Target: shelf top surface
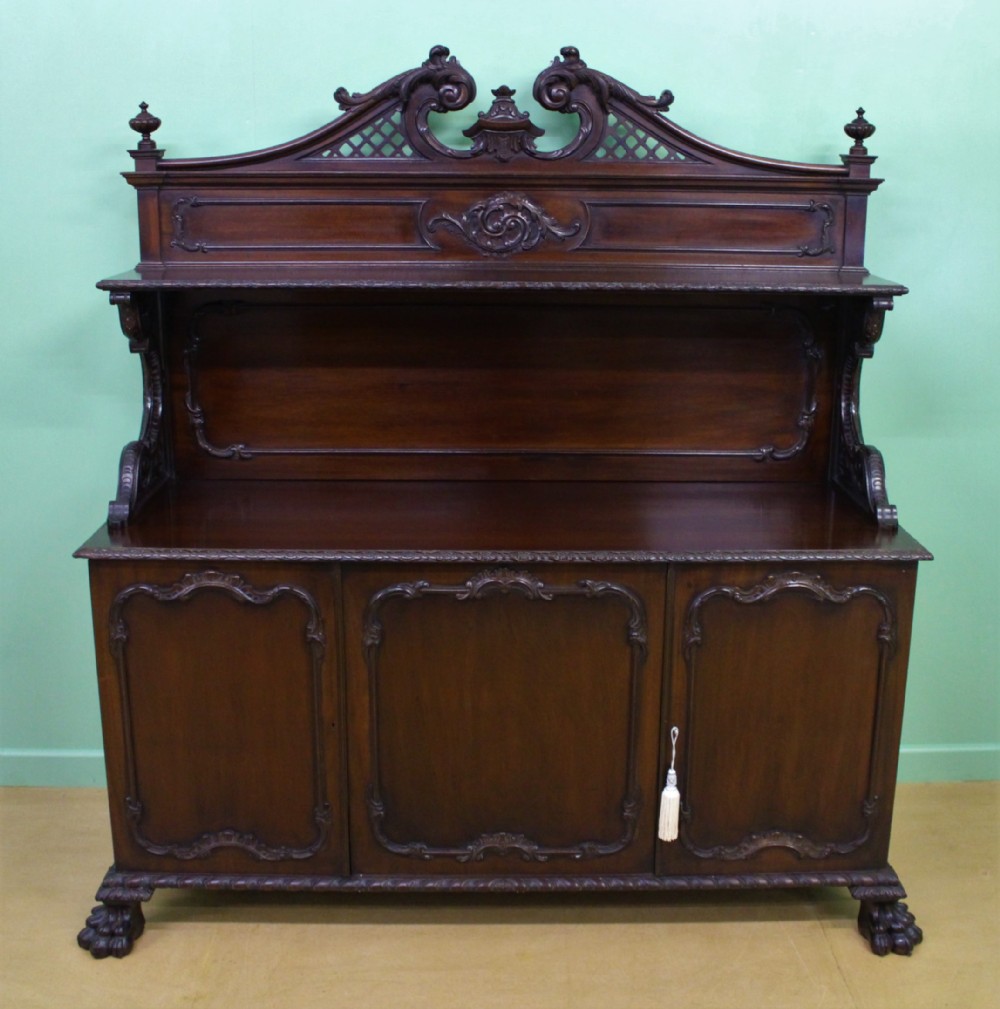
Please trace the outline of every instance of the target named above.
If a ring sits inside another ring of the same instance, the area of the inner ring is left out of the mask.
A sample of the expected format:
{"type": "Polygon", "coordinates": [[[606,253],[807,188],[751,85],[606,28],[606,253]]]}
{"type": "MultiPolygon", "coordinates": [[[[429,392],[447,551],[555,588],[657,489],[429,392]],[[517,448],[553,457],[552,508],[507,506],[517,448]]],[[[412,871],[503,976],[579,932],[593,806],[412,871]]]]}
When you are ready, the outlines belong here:
{"type": "Polygon", "coordinates": [[[388,262],[380,263],[311,265],[291,263],[198,265],[146,266],[99,281],[98,288],[110,291],[163,291],[211,288],[232,289],[431,290],[503,291],[704,292],[740,292],[821,294],[847,296],[893,296],[908,293],[904,286],[875,276],[849,272],[808,269],[755,269],[712,267],[618,266],[589,269],[580,266],[550,265],[526,268],[522,265],[493,261],[409,265],[388,262]]]}
{"type": "Polygon", "coordinates": [[[803,484],[734,484],[613,482],[241,481],[228,480],[185,484],[163,489],[128,527],[112,530],[102,526],[77,554],[87,558],[158,558],[521,562],[542,561],[659,562],[749,560],[928,560],[932,556],[903,530],[887,531],[836,492],[803,484]]]}

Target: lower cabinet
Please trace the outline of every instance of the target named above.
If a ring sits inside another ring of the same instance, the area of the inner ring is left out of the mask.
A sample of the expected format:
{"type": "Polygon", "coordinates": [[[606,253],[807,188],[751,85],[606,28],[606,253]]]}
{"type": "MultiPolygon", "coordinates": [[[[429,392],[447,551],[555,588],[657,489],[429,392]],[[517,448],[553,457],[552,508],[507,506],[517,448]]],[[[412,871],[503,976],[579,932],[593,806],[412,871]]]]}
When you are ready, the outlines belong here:
{"type": "Polygon", "coordinates": [[[657,868],[662,873],[788,872],[884,865],[887,858],[916,566],[846,564],[794,569],[747,565],[680,567],[671,570],[671,636],[668,720],[679,727],[678,768],[683,800],[679,840],[659,846],[657,868]]]}
{"type": "Polygon", "coordinates": [[[630,888],[801,885],[812,880],[850,886],[863,903],[862,931],[886,933],[910,948],[917,938],[887,856],[916,565],[850,562],[800,567],[746,564],[483,567],[446,565],[271,563],[201,565],[175,561],[97,561],[91,571],[116,864],[98,895],[106,903],[80,941],[105,956],[115,930],[141,931],[140,903],[158,886],[290,888],[630,888]],[[657,840],[659,790],[673,761],[682,793],[678,838],[657,840]]]}
{"type": "Polygon", "coordinates": [[[243,873],[348,872],[344,778],[342,700],[338,674],[339,632],[332,571],[314,566],[258,565],[207,569],[179,563],[101,563],[91,563],[95,629],[116,866],[137,870],[243,873]]]}
{"type": "Polygon", "coordinates": [[[349,571],[344,576],[347,684],[353,731],[349,743],[352,867],[355,872],[400,874],[645,873],[653,872],[663,643],[664,574],[663,569],[556,567],[526,571],[422,567],[412,569],[376,567],[349,571]]]}

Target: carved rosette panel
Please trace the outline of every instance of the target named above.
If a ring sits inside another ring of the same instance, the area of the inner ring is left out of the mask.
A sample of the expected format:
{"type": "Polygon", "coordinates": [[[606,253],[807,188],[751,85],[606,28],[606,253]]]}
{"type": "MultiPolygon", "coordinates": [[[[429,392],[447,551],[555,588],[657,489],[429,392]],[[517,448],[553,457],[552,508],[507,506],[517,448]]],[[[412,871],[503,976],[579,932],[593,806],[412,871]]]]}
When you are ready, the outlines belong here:
{"type": "Polygon", "coordinates": [[[610,582],[585,579],[571,585],[547,584],[533,574],[509,569],[492,569],[475,574],[461,584],[436,584],[425,580],[390,585],[374,594],[366,607],[363,628],[363,645],[368,674],[371,725],[370,748],[372,779],[366,798],[371,828],[379,845],[393,854],[423,860],[446,858],[459,863],[481,862],[488,854],[515,854],[525,861],[544,863],[553,858],[590,859],[618,853],[634,841],[641,802],[637,768],[638,754],[638,702],[642,669],[646,659],[648,638],[645,608],[640,597],[628,587],[610,582]],[[511,592],[542,604],[561,598],[611,598],[620,601],[626,610],[626,638],[630,653],[630,700],[628,753],[621,811],[621,835],[608,843],[588,839],[568,846],[548,846],[519,832],[499,831],[485,833],[455,846],[434,845],[417,840],[401,840],[391,837],[385,828],[386,808],[380,781],[378,737],[380,658],[386,631],[381,619],[381,608],[391,599],[415,600],[430,596],[446,596],[465,603],[511,592]]]}
{"type": "Polygon", "coordinates": [[[111,292],[109,301],[118,308],[121,327],[129,342],[130,352],[140,355],[142,367],[143,405],[139,437],[125,445],[121,453],[116,497],[109,503],[108,525],[116,528],[127,523],[150,496],[171,477],[173,468],[165,432],[165,379],[154,307],[148,299],[127,292],[111,292]]]}
{"type": "Polygon", "coordinates": [[[116,666],[122,707],[127,793],[124,799],[126,818],[136,843],[148,853],[186,860],[204,858],[219,848],[238,848],[263,861],[276,861],[306,859],[321,851],[327,840],[332,817],[326,793],[322,714],[322,682],[326,640],[321,613],[314,597],[301,586],[279,584],[263,589],[255,588],[237,574],[214,571],[188,573],[177,582],[169,585],[137,583],[125,587],[114,597],[109,614],[109,644],[116,666]],[[205,833],[190,839],[159,841],[147,837],[143,825],[144,806],[142,801],[130,712],[130,681],[127,649],[130,632],[126,616],[129,601],[142,595],[164,604],[185,603],[201,592],[224,592],[245,606],[265,607],[283,596],[292,596],[304,605],[306,613],[304,636],[310,652],[313,711],[314,822],[316,836],[304,848],[270,844],[252,832],[230,828],[205,833]]]}
{"type": "Polygon", "coordinates": [[[578,219],[563,225],[539,204],[524,194],[504,192],[496,194],[473,204],[459,216],[444,213],[420,223],[421,235],[433,245],[432,235],[441,227],[446,227],[463,237],[468,244],[484,255],[502,257],[535,250],[546,238],[561,241],[579,235],[585,230],[583,222],[578,219]]]}
{"type": "Polygon", "coordinates": [[[843,361],[839,394],[839,437],[836,449],[835,478],[837,483],[864,508],[875,516],[880,527],[892,530],[898,528],[898,514],[896,506],[890,503],[887,495],[884,459],[878,449],[864,443],[860,417],[860,386],[863,360],[873,357],[875,345],[881,336],[885,313],[893,307],[893,298],[874,298],[864,309],[858,325],[860,335],[850,346],[843,361]]]}
{"type": "MultiPolygon", "coordinates": [[[[746,589],[733,585],[712,586],[696,595],[689,605],[685,618],[682,645],[688,680],[688,727],[687,739],[689,751],[695,724],[695,691],[698,674],[698,655],[704,641],[703,614],[705,606],[713,600],[724,599],[741,606],[752,606],[766,604],[781,594],[792,592],[808,595],[822,603],[843,606],[862,598],[872,598],[881,609],[882,616],[876,630],[878,663],[877,668],[875,731],[870,757],[879,751],[878,728],[882,723],[881,712],[887,664],[896,646],[896,617],[892,604],[883,592],[873,586],[859,585],[837,589],[818,575],[799,572],[789,572],[773,575],[746,589]]],[[[759,852],[771,848],[786,848],[803,858],[817,859],[847,854],[868,842],[879,807],[879,799],[874,790],[875,763],[873,757],[869,762],[867,793],[861,806],[862,831],[847,840],[820,840],[780,828],[748,834],[734,845],[703,846],[694,841],[692,827],[696,813],[693,803],[687,802],[681,810],[680,840],[685,849],[700,858],[737,861],[749,859],[759,852]]]]}

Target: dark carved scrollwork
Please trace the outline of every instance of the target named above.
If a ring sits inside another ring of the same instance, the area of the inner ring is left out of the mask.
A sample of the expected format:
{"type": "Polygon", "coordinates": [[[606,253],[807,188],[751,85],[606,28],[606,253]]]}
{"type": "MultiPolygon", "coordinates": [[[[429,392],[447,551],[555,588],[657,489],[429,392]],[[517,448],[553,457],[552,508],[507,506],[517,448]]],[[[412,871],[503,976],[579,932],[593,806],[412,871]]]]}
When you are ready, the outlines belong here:
{"type": "Polygon", "coordinates": [[[805,210],[810,213],[823,213],[823,220],[819,240],[815,246],[803,245],[799,247],[799,257],[815,257],[836,252],[830,236],[834,218],[834,211],[829,203],[818,203],[814,200],[810,200],[805,210]]]}
{"type": "Polygon", "coordinates": [[[539,74],[534,83],[533,96],[543,108],[564,113],[576,113],[580,119],[579,133],[569,144],[557,151],[538,155],[546,159],[556,159],[574,155],[585,157],[598,146],[607,128],[607,118],[613,101],[633,111],[644,112],[666,112],[675,98],[669,90],[664,90],[658,98],[642,96],[613,77],[588,67],[575,47],[564,47],[551,65],[539,74]]]}
{"type": "Polygon", "coordinates": [[[133,835],[140,846],[151,853],[185,860],[190,859],[205,858],[217,849],[232,847],[241,849],[263,861],[295,860],[309,858],[323,848],[327,839],[332,816],[329,804],[324,802],[313,810],[313,820],[316,827],[316,834],[309,846],[296,848],[284,845],[269,845],[251,832],[228,829],[205,833],[190,841],[174,843],[156,843],[144,835],[141,825],[144,810],[141,802],[129,796],[125,799],[126,817],[132,828],[133,835]]]}
{"type": "MultiPolygon", "coordinates": [[[[521,155],[548,161],[570,156],[586,158],[607,135],[614,108],[627,119],[634,115],[643,125],[632,124],[633,130],[648,130],[649,143],[657,152],[654,160],[700,160],[671,146],[658,130],[657,113],[668,110],[674,96],[666,89],[658,98],[643,96],[614,77],[588,67],[575,47],[564,47],[552,64],[537,76],[533,89],[534,98],[546,109],[579,116],[581,126],[571,143],[554,152],[537,151],[533,142],[544,132],[532,123],[528,115],[517,110],[510,87],[495,89],[493,106],[463,133],[474,140],[470,150],[453,149],[439,141],[429,126],[429,114],[462,110],[476,98],[476,83],[445,46],[433,46],[428,59],[417,68],[403,72],[364,94],[350,94],[343,86],[334,93],[340,107],[350,114],[354,138],[394,107],[402,112],[402,137],[418,155],[429,159],[438,156],[459,160],[487,156],[504,162],[521,155]]],[[[330,147],[329,142],[320,153],[329,157],[348,135],[346,130],[330,147]]],[[[361,156],[348,145],[347,157],[361,156]]]]}
{"type": "Polygon", "coordinates": [[[882,333],[885,312],[893,307],[893,298],[875,298],[864,308],[859,327],[861,336],[850,345],[843,363],[840,385],[840,423],[835,468],[835,481],[864,508],[874,514],[880,526],[887,529],[898,528],[897,507],[889,502],[886,487],[884,459],[878,449],[864,443],[860,418],[860,385],[863,360],[873,356],[874,348],[882,333]]]}
{"type": "Polygon", "coordinates": [[[561,241],[579,234],[584,224],[578,219],[567,225],[560,225],[556,219],[539,205],[524,194],[510,193],[499,193],[472,205],[458,217],[448,213],[437,215],[420,228],[427,238],[442,225],[455,230],[472,246],[485,255],[506,256],[536,249],[548,236],[561,241]]]}
{"type": "Polygon", "coordinates": [[[124,525],[159,487],[172,477],[172,465],[164,432],[164,371],[157,338],[158,334],[153,306],[140,296],[124,292],[111,292],[110,302],[118,307],[121,327],[129,342],[129,350],[141,356],[143,382],[143,410],[139,437],[124,447],[120,457],[118,486],[115,498],[109,503],[108,524],[113,527],[124,525]]]}
{"type": "Polygon", "coordinates": [[[799,857],[820,859],[835,855],[847,854],[859,848],[870,839],[873,820],[878,808],[877,799],[862,803],[862,816],[865,826],[860,834],[844,842],[830,841],[817,841],[800,833],[777,829],[749,834],[734,845],[722,845],[710,847],[700,847],[693,840],[688,826],[692,818],[690,806],[682,812],[681,839],[685,848],[702,859],[745,860],[765,849],[778,847],[790,849],[799,857]]]}
{"type": "Polygon", "coordinates": [[[418,67],[395,76],[367,93],[349,93],[345,87],[338,87],[333,96],[344,111],[373,107],[387,100],[399,100],[408,103],[421,87],[429,85],[437,93],[437,104],[433,111],[443,112],[460,110],[465,107],[475,98],[476,88],[474,80],[444,45],[435,45],[430,50],[428,59],[418,67]]]}
{"type": "Polygon", "coordinates": [[[418,67],[398,75],[365,94],[349,94],[345,88],[338,88],[334,97],[342,109],[353,112],[362,112],[377,109],[380,105],[398,102],[402,106],[405,132],[414,149],[427,158],[436,155],[464,157],[468,153],[453,150],[440,142],[429,127],[429,114],[456,111],[464,108],[473,101],[476,95],[476,84],[471,76],[445,46],[437,45],[430,50],[428,59],[418,67]]]}
{"type": "Polygon", "coordinates": [[[171,219],[173,234],[170,243],[171,247],[183,249],[184,251],[193,252],[208,253],[206,242],[192,240],[188,234],[187,209],[197,209],[202,203],[197,197],[186,197],[176,200],[171,209],[171,219]]]}
{"type": "Polygon", "coordinates": [[[647,648],[647,620],[642,599],[630,588],[610,582],[585,580],[569,585],[549,585],[530,573],[501,568],[479,572],[461,584],[444,585],[423,581],[393,584],[376,592],[369,601],[363,621],[363,643],[369,679],[369,699],[371,718],[370,752],[372,779],[366,798],[372,832],[378,843],[392,854],[424,860],[447,857],[461,863],[483,860],[487,854],[516,854],[526,861],[545,862],[552,858],[589,859],[617,853],[634,841],[642,794],[637,780],[638,708],[639,685],[647,648]],[[547,846],[518,832],[492,831],[455,846],[435,845],[416,840],[397,841],[385,830],[386,808],[380,782],[378,745],[380,656],[385,630],[379,612],[390,599],[416,600],[425,596],[447,596],[459,601],[473,601],[514,592],[528,599],[545,603],[565,597],[610,597],[619,599],[628,611],[627,640],[631,652],[629,737],[625,787],[621,810],[622,833],[607,843],[586,839],[570,846],[547,846]]]}
{"type": "Polygon", "coordinates": [[[206,571],[188,574],[172,585],[137,583],[127,586],[114,597],[109,614],[109,644],[117,669],[122,708],[127,786],[125,812],[135,843],[152,854],[185,859],[204,858],[218,848],[236,847],[263,861],[297,860],[309,858],[325,846],[331,822],[331,809],[327,800],[324,769],[322,710],[322,679],[326,640],[321,613],[314,597],[301,586],[281,584],[258,590],[236,573],[206,571]],[[128,698],[130,689],[126,651],[130,634],[124,611],[133,597],[144,596],[162,603],[183,602],[205,590],[222,591],[246,605],[265,606],[288,594],[303,603],[306,609],[304,636],[310,651],[314,715],[313,734],[314,798],[313,821],[317,832],[309,844],[299,848],[268,844],[251,832],[229,828],[205,833],[191,840],[159,842],[146,837],[142,825],[144,811],[134,750],[128,698]]]}
{"type": "MultiPolygon", "coordinates": [[[[794,571],[770,576],[746,589],[733,585],[716,585],[703,590],[691,600],[685,618],[682,647],[688,674],[688,745],[690,749],[695,723],[695,698],[697,654],[703,642],[702,610],[708,602],[721,598],[744,606],[766,603],[780,593],[792,591],[804,593],[821,602],[842,605],[861,598],[872,598],[883,611],[875,632],[878,650],[875,725],[881,725],[880,709],[883,697],[887,663],[896,646],[896,619],[894,607],[886,595],[874,586],[858,585],[837,589],[819,575],[794,571]]],[[[874,792],[875,762],[870,762],[866,797],[861,808],[863,827],[858,834],[844,841],[814,839],[797,832],[779,829],[750,833],[734,845],[699,846],[693,839],[691,827],[695,811],[690,804],[682,810],[680,837],[685,848],[697,857],[709,859],[744,860],[765,849],[777,847],[788,848],[801,857],[818,859],[852,852],[868,842],[880,800],[874,792]]],[[[879,752],[876,740],[872,752],[879,752]]]]}

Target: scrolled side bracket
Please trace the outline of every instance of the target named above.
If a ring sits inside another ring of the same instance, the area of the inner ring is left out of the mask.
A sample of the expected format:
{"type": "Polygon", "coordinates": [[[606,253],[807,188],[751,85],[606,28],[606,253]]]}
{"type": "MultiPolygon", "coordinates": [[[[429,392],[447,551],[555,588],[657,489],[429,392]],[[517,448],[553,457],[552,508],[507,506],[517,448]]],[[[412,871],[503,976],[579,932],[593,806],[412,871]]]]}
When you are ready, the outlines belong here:
{"type": "Polygon", "coordinates": [[[117,306],[122,330],[129,342],[130,351],[141,356],[143,389],[143,407],[139,438],[124,445],[120,458],[117,491],[114,499],[109,502],[108,525],[113,528],[124,526],[152,494],[171,477],[172,467],[164,433],[164,383],[163,366],[156,336],[155,303],[134,293],[114,291],[110,294],[111,304],[117,306]]]}
{"type": "Polygon", "coordinates": [[[886,489],[885,464],[881,452],[873,446],[865,444],[860,421],[860,381],[863,360],[873,356],[875,346],[882,334],[885,312],[893,309],[893,299],[889,297],[874,297],[848,322],[856,337],[850,331],[841,371],[839,401],[839,419],[834,457],[834,482],[862,507],[873,514],[881,528],[892,531],[899,527],[897,507],[889,502],[886,489]]]}

